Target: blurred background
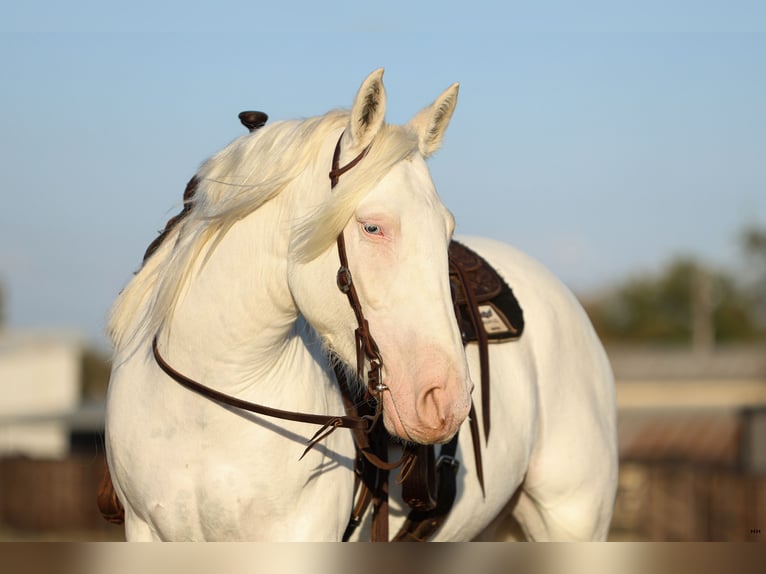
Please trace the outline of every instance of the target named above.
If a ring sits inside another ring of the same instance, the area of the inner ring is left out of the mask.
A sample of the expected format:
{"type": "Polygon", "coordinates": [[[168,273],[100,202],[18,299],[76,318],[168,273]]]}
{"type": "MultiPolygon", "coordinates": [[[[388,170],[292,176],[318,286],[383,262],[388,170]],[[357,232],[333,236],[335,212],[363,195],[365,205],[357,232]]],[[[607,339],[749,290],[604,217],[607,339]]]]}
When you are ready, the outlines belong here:
{"type": "Polygon", "coordinates": [[[286,2],[270,6],[227,0],[215,3],[138,1],[119,6],[84,0],[61,3],[39,0],[4,7],[0,36],[0,389],[0,539],[67,540],[119,540],[123,532],[99,518],[94,496],[103,468],[103,405],[111,351],[104,330],[110,304],[138,266],[145,248],[180,206],[183,187],[201,161],[244,132],[236,114],[247,109],[265,110],[273,121],[314,115],[349,105],[362,79],[375,68],[385,66],[389,122],[403,123],[452,83],[461,82],[460,102],[443,147],[429,164],[443,200],[456,216],[458,234],[491,236],[518,246],[550,267],[581,299],[605,344],[617,377],[621,474],[611,538],[615,540],[766,540],[766,106],[766,5],[758,1],[593,2],[390,2],[375,4],[286,2]]]}

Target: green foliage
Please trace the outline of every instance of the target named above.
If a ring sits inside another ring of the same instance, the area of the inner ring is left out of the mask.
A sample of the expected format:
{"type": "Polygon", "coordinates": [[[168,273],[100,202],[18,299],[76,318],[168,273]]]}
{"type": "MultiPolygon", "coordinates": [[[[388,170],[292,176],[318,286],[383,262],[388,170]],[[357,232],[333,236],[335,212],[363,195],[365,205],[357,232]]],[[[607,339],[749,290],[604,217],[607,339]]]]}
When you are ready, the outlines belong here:
{"type": "MultiPolygon", "coordinates": [[[[760,229],[754,226],[744,229],[743,236],[743,242],[746,253],[751,256],[761,259],[764,265],[766,265],[766,229],[760,229]]],[[[761,270],[766,272],[766,267],[761,270]]]]}
{"type": "Polygon", "coordinates": [[[673,261],[658,274],[638,277],[627,280],[604,296],[586,303],[586,309],[602,339],[635,342],[687,343],[691,341],[700,324],[707,325],[715,342],[747,341],[762,337],[764,333],[757,322],[754,297],[739,286],[731,276],[705,268],[690,258],[680,258],[673,261]]]}
{"type": "Polygon", "coordinates": [[[0,331],[4,327],[5,321],[5,304],[6,302],[4,288],[2,283],[0,283],[0,331]]]}
{"type": "Polygon", "coordinates": [[[109,379],[111,367],[110,361],[105,355],[98,351],[88,347],[84,352],[82,358],[82,394],[84,399],[88,399],[99,400],[105,397],[109,379]]]}
{"type": "Polygon", "coordinates": [[[752,226],[745,229],[742,235],[742,243],[747,260],[749,273],[751,276],[751,288],[753,296],[755,300],[756,309],[759,319],[762,324],[766,324],[766,228],[760,228],[752,226]]]}

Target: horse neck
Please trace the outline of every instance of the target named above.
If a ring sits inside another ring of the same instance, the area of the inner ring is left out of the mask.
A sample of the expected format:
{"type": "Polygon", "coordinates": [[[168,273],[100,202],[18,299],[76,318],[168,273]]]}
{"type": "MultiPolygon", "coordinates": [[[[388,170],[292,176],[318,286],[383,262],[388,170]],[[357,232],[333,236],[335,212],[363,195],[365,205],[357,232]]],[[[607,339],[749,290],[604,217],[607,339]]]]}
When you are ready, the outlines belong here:
{"type": "Polygon", "coordinates": [[[206,261],[201,257],[182,294],[167,327],[160,336],[161,348],[166,349],[170,363],[185,370],[185,374],[228,392],[238,392],[269,380],[277,382],[316,361],[307,347],[305,337],[297,321],[298,315],[287,285],[287,252],[289,237],[284,212],[289,209],[284,198],[277,197],[233,226],[224,236],[206,261]]]}

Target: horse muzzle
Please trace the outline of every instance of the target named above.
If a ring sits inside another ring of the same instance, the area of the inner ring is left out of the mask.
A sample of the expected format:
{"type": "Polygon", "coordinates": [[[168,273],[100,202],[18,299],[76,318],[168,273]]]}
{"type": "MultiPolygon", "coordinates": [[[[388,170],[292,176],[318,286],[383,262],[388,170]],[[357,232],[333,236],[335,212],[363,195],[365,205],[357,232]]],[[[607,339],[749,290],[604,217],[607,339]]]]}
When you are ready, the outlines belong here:
{"type": "Polygon", "coordinates": [[[398,394],[390,388],[382,394],[383,406],[383,420],[388,432],[405,440],[422,444],[435,444],[448,442],[457,432],[470,411],[471,399],[467,391],[461,392],[463,388],[470,389],[471,385],[460,385],[460,392],[454,386],[436,385],[425,385],[414,394],[402,393],[398,394]]]}

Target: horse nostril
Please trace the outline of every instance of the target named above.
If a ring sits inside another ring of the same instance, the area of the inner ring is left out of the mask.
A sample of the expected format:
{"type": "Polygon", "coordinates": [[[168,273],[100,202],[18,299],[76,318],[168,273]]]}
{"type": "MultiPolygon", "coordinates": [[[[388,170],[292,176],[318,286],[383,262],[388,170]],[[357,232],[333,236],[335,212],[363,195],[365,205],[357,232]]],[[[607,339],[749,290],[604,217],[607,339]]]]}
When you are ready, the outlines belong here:
{"type": "Polygon", "coordinates": [[[447,409],[444,390],[438,387],[432,387],[424,392],[418,402],[418,417],[425,428],[436,430],[440,430],[445,426],[447,419],[446,413],[447,409]]]}

